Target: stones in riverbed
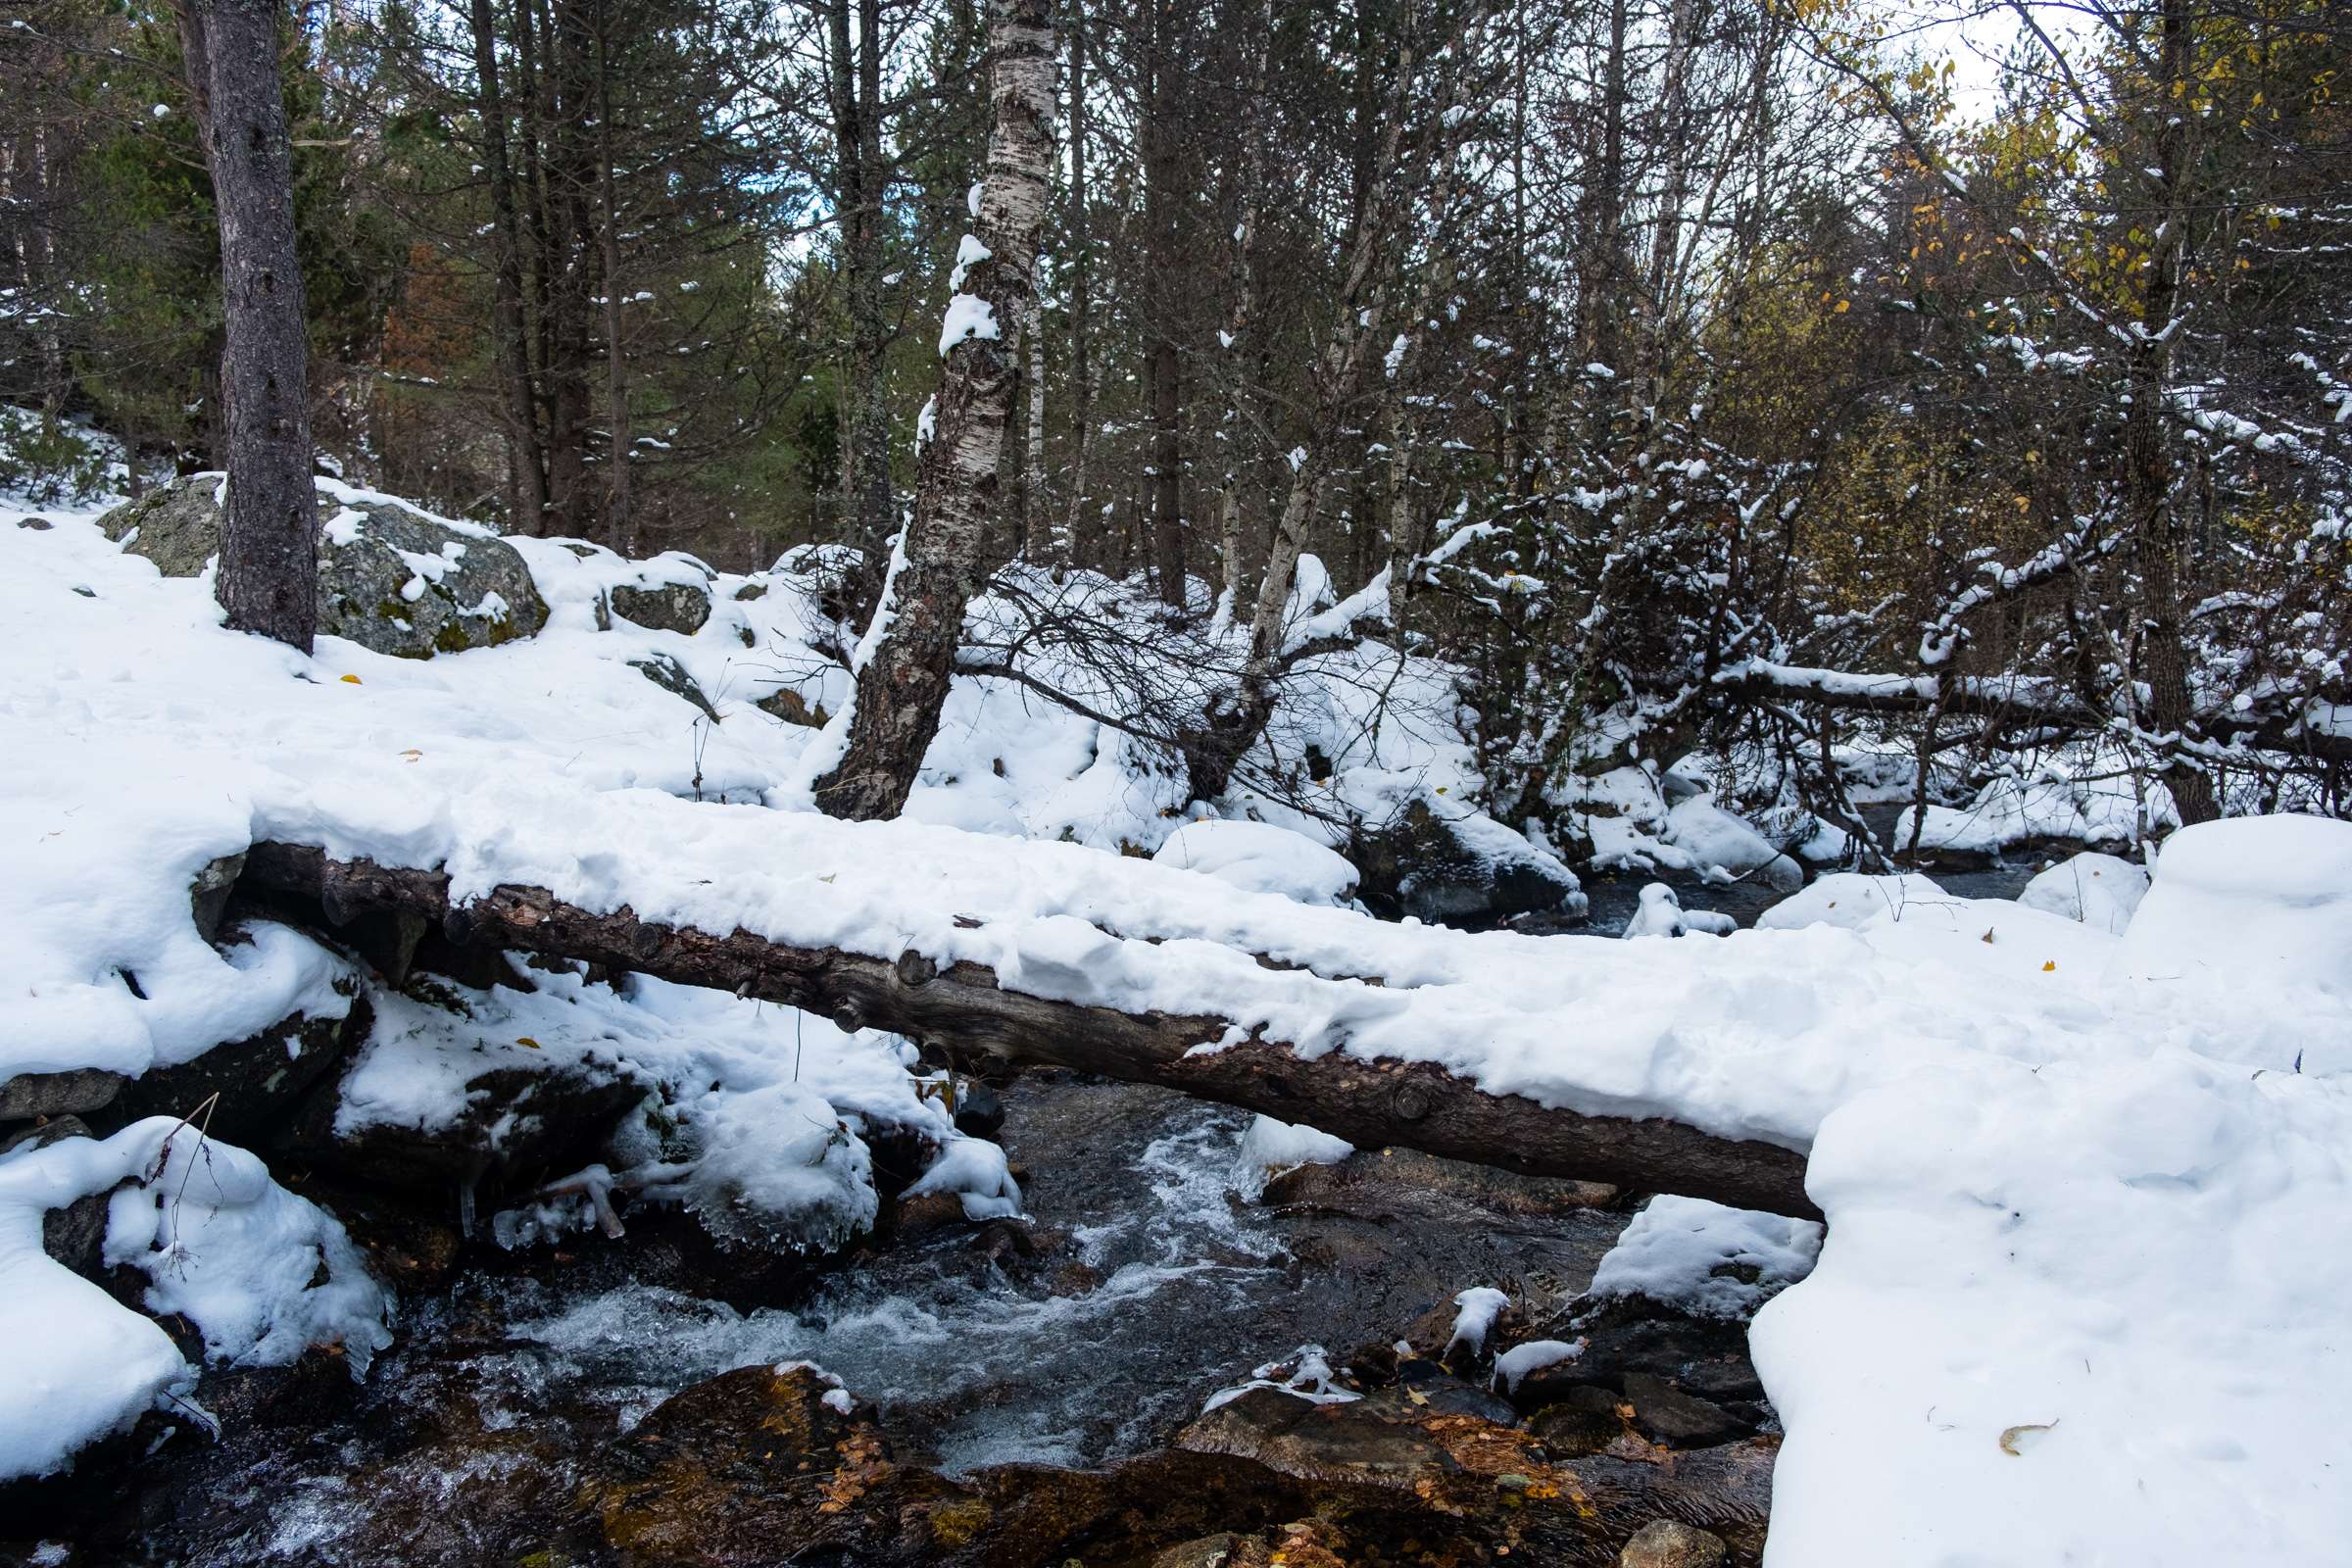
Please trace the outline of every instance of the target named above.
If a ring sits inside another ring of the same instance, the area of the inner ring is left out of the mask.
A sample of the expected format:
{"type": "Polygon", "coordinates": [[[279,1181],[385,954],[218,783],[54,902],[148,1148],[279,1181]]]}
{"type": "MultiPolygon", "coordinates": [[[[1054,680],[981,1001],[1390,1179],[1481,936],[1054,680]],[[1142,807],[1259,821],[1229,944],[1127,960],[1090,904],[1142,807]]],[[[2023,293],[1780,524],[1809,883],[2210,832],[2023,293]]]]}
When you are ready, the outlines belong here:
{"type": "Polygon", "coordinates": [[[1655,1520],[1639,1531],[1620,1555],[1618,1568],[1718,1568],[1729,1552],[1722,1539],[1677,1520],[1655,1520]]]}

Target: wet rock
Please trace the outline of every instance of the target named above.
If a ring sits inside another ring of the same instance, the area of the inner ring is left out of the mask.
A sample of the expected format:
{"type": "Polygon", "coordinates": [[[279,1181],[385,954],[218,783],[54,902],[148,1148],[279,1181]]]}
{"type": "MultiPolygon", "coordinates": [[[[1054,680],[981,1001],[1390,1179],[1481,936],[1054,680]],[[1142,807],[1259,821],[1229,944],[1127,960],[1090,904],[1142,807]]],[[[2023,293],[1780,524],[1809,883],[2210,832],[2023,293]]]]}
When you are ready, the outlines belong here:
{"type": "Polygon", "coordinates": [[[720,721],[719,712],[699,684],[677,660],[666,654],[658,653],[629,661],[629,665],[657,685],[690,703],[715,723],[720,721]]]}
{"type": "Polygon", "coordinates": [[[240,853],[213,859],[199,870],[190,887],[191,916],[200,935],[209,943],[219,939],[229,897],[245,863],[246,855],[240,853]]]}
{"type": "Polygon", "coordinates": [[[990,1522],[994,1509],[972,1506],[967,1492],[928,1472],[898,1466],[879,1431],[841,1406],[850,1402],[809,1368],[779,1370],[761,1366],[722,1374],[675,1395],[599,1457],[579,1499],[605,1545],[624,1565],[763,1566],[791,1554],[790,1544],[824,1540],[845,1554],[831,1560],[920,1561],[915,1544],[953,1549],[968,1544],[990,1522]]]}
{"type": "Polygon", "coordinates": [[[616,585],[610,592],[611,612],[647,629],[667,630],[691,636],[707,623],[713,608],[708,584],[683,581],[616,585]]]}
{"type": "MultiPolygon", "coordinates": [[[[548,611],[519,554],[496,536],[462,530],[396,502],[371,500],[349,504],[319,495],[318,630],[394,657],[416,658],[495,645],[536,633],[546,622],[548,611]]],[[[103,515],[99,526],[129,552],[154,562],[165,576],[198,576],[219,549],[223,479],[219,473],[179,478],[103,515]]]]}
{"type": "Polygon", "coordinates": [[[211,1100],[204,1123],[210,1134],[240,1145],[254,1132],[273,1127],[341,1059],[350,1041],[366,1038],[371,1013],[364,998],[356,998],[346,1017],[312,1017],[298,1012],[244,1040],[222,1044],[186,1062],[153,1068],[124,1085],[111,1111],[125,1122],[152,1115],[192,1116],[211,1100]]]}
{"type": "Polygon", "coordinates": [[[1150,1568],[1231,1568],[1233,1557],[1245,1539],[1231,1532],[1221,1533],[1166,1548],[1152,1557],[1150,1568]]]}
{"type": "Polygon", "coordinates": [[[1481,814],[1449,819],[1434,811],[1427,800],[1416,798],[1392,824],[1357,834],[1347,855],[1360,874],[1358,897],[1378,914],[1408,914],[1437,923],[1491,922],[1533,911],[1562,909],[1580,897],[1578,880],[1559,860],[1529,846],[1523,838],[1481,814]]]}
{"type": "Polygon", "coordinates": [[[1592,1384],[1566,1388],[1558,1401],[1541,1407],[1529,1421],[1530,1430],[1554,1457],[1571,1457],[1601,1452],[1623,1436],[1627,1428],[1615,1394],[1592,1384]]]}
{"type": "Polygon", "coordinates": [[[1676,1520],[1656,1520],[1638,1532],[1619,1557],[1620,1568],[1718,1568],[1728,1555],[1728,1547],[1720,1538],[1676,1520]]]}
{"type": "Polygon", "coordinates": [[[972,1137],[993,1139],[1004,1124],[1005,1112],[1002,1097],[985,1082],[972,1080],[959,1083],[955,1111],[955,1126],[960,1131],[972,1137]]]}
{"type": "Polygon", "coordinates": [[[895,1205],[889,1232],[898,1243],[912,1244],[947,1231],[969,1228],[970,1222],[965,1219],[960,1195],[935,1192],[905,1199],[895,1205]]]}
{"type": "Polygon", "coordinates": [[[1257,1200],[1263,1206],[1310,1205],[1372,1217],[1393,1216],[1402,1204],[1416,1209],[1446,1204],[1471,1206],[1500,1217],[1554,1216],[1604,1206],[1617,1200],[1617,1189],[1602,1184],[1528,1176],[1399,1149],[1361,1152],[1334,1164],[1301,1164],[1269,1177],[1257,1200]]]}
{"type": "Polygon", "coordinates": [[[52,1072],[20,1074],[0,1081],[0,1121],[31,1119],[97,1112],[113,1102],[126,1080],[123,1075],[94,1067],[52,1072]]]}
{"type": "Polygon", "coordinates": [[[1662,1445],[1680,1448],[1713,1446],[1742,1434],[1744,1425],[1720,1406],[1683,1391],[1653,1374],[1630,1373],[1625,1376],[1626,1395],[1635,1407],[1634,1425],[1645,1436],[1662,1445]]]}
{"type": "Polygon", "coordinates": [[[1644,1373],[1666,1380],[1682,1391],[1718,1403],[1761,1400],[1765,1393],[1748,1354],[1746,1325],[1737,1320],[1693,1317],[1641,1297],[1613,1300],[1577,1324],[1577,1335],[1587,1343],[1576,1369],[1579,1381],[1598,1381],[1623,1390],[1628,1374],[1644,1373]]]}
{"type": "Polygon", "coordinates": [[[272,1148],[276,1153],[325,1169],[340,1179],[442,1196],[483,1187],[481,1215],[488,1217],[488,1201],[517,1184],[567,1174],[593,1159],[622,1117],[637,1106],[653,1087],[617,1063],[585,1060],[538,1069],[498,1067],[468,1081],[466,1108],[449,1122],[425,1127],[381,1121],[338,1128],[340,1080],[318,1084],[300,1102],[272,1148]]]}
{"type": "Polygon", "coordinates": [[[1438,1415],[1467,1415],[1508,1426],[1518,1421],[1518,1413],[1510,1401],[1445,1371],[1437,1362],[1416,1357],[1399,1361],[1396,1377],[1406,1400],[1417,1408],[1438,1415]]]}

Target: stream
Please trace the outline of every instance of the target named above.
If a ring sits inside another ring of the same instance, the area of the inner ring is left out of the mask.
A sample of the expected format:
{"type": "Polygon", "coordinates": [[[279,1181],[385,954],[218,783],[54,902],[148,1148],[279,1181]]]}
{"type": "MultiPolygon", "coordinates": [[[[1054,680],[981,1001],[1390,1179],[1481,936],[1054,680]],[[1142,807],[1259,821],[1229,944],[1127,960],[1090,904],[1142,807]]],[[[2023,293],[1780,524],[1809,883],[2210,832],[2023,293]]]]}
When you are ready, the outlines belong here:
{"type": "MultiPolygon", "coordinates": [[[[310,1357],[290,1375],[208,1371],[200,1396],[222,1420],[219,1442],[177,1436],[164,1456],[51,1524],[77,1547],[72,1560],[201,1565],[549,1561],[592,1456],[676,1392],[739,1367],[811,1361],[881,1411],[902,1458],[958,1477],[998,1464],[1098,1467],[1165,1446],[1214,1394],[1309,1343],[1333,1353],[1381,1345],[1471,1285],[1498,1285],[1532,1305],[1573,1298],[1627,1222],[1627,1206],[1594,1206],[1590,1191],[1397,1152],[1305,1173],[1254,1203],[1240,1198],[1237,1148],[1250,1116],[1153,1089],[1035,1071],[1005,1087],[1003,1143],[1023,1186],[1028,1222],[912,1224],[808,1275],[772,1304],[728,1305],[725,1275],[679,1255],[660,1213],[631,1217],[631,1236],[503,1253],[478,1237],[445,1261],[430,1288],[403,1293],[394,1346],[357,1385],[331,1358],[310,1357]]],[[[1747,923],[1775,898],[1765,887],[1674,881],[1687,906],[1722,908],[1747,923]]],[[[1620,929],[1647,876],[1591,880],[1593,935],[1620,929]]],[[[1942,879],[1958,893],[2012,896],[2031,870],[2002,867],[1942,879]]]]}

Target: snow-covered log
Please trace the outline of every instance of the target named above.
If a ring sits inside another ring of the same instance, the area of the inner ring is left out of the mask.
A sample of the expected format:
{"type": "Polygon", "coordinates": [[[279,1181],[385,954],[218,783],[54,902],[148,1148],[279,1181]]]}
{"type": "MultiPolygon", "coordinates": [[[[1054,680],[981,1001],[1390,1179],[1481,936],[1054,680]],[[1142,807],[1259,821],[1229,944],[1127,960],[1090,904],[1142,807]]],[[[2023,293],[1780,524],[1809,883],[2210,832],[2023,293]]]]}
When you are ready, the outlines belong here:
{"type": "Polygon", "coordinates": [[[1583,1115],[1486,1090],[1437,1064],[1299,1051],[1317,1044],[1253,1037],[1213,1051],[1199,1048],[1227,1034],[1229,1021],[1213,1016],[1129,1011],[1032,995],[1010,987],[988,965],[967,960],[942,965],[911,947],[893,959],[769,940],[741,929],[723,934],[640,920],[627,908],[601,913],[564,902],[544,889],[501,884],[479,899],[453,902],[446,873],[334,858],[315,848],[266,842],[247,856],[243,885],[312,900],[338,925],[374,910],[426,917],[456,943],[538,952],[752,996],[829,1015],[842,1028],[877,1027],[958,1050],[1148,1083],[1318,1128],[1363,1148],[1399,1146],[1536,1175],[1575,1177],[1808,1218],[1820,1213],[1804,1190],[1805,1155],[1778,1145],[1721,1137],[1672,1120],[1583,1115]]]}
{"type": "MultiPolygon", "coordinates": [[[[1747,700],[1798,702],[1843,710],[1888,712],[1923,712],[1938,704],[1935,676],[1856,672],[1746,660],[1719,670],[1712,682],[1719,693],[1747,700]]],[[[2093,708],[2057,681],[2033,677],[1971,676],[1947,678],[1939,710],[1946,714],[1985,717],[2016,727],[2092,733],[2108,731],[2119,721],[2093,708]]],[[[2316,703],[2306,713],[2229,710],[2200,710],[2192,719],[2201,742],[2177,743],[2190,750],[2222,748],[2283,754],[2326,761],[2352,762],[2352,735],[2337,710],[2316,703]]]]}

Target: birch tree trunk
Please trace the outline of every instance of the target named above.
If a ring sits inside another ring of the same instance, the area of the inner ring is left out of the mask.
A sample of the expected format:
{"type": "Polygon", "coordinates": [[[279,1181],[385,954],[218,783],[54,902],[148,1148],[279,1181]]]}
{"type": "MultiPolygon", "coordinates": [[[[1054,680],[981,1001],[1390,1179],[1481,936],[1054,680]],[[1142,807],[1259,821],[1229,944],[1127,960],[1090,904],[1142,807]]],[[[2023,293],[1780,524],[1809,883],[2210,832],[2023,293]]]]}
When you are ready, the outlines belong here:
{"type": "Polygon", "coordinates": [[[1085,505],[1093,439],[1093,373],[1091,356],[1092,255],[1087,168],[1087,121],[1086,24],[1082,0],[1071,0],[1069,141],[1071,264],[1070,273],[1071,381],[1075,450],[1071,466],[1068,510],[1052,524],[1042,562],[1058,576],[1073,564],[1085,505]]]}
{"type": "Polygon", "coordinates": [[[1000,477],[1022,344],[1033,308],[1036,261],[1053,169],[1056,60],[1051,0],[990,0],[989,23],[993,122],[974,235],[966,237],[941,344],[945,368],[934,407],[934,435],[922,454],[914,512],[860,648],[844,753],[814,786],[816,804],[830,814],[858,820],[894,816],[902,809],[938,724],[968,602],[980,585],[990,525],[1003,502],[1000,477]]]}
{"type": "Polygon", "coordinates": [[[273,0],[182,0],[178,13],[188,75],[215,187],[222,265],[226,337],[222,366],[227,494],[215,589],[231,628],[264,634],[309,653],[317,622],[318,523],[313,486],[304,285],[296,251],[289,137],[277,69],[278,9],[273,0]]]}

